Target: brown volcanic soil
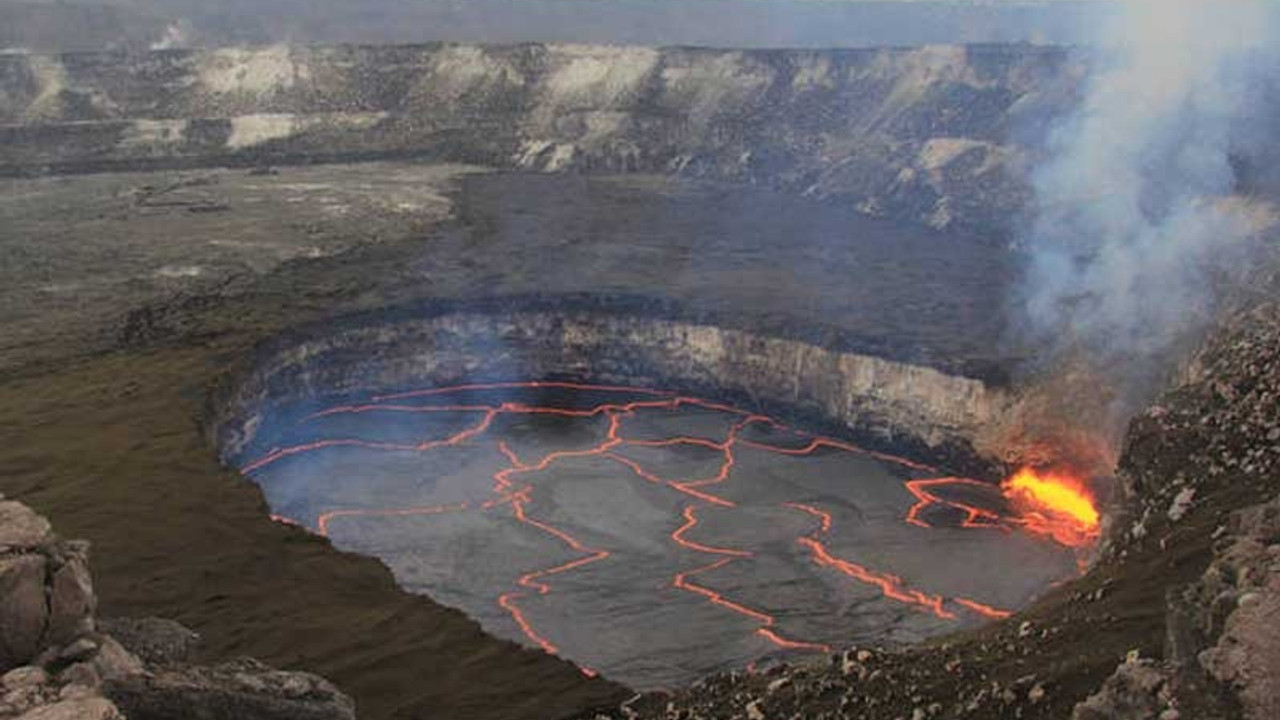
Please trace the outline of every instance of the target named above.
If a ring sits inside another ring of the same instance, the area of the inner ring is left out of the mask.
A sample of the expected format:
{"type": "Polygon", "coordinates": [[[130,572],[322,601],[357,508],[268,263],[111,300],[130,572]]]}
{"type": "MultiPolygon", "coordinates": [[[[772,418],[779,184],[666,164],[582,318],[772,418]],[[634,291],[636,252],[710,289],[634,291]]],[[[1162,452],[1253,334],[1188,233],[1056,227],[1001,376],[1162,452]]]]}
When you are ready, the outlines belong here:
{"type": "Polygon", "coordinates": [[[244,363],[254,345],[293,325],[424,298],[572,289],[669,293],[698,307],[750,317],[768,310],[767,327],[824,317],[835,336],[863,343],[910,330],[904,344],[880,347],[884,353],[941,365],[958,356],[980,371],[997,364],[980,354],[995,335],[1000,283],[1008,272],[998,253],[974,241],[867,220],[831,206],[748,190],[643,179],[503,178],[465,190],[461,222],[442,224],[456,173],[406,163],[288,169],[277,176],[250,176],[242,171],[180,176],[160,173],[7,182],[1,212],[0,368],[0,490],[45,512],[65,535],[90,539],[104,615],[163,615],[201,631],[209,659],[242,654],[327,675],[357,699],[362,717],[556,718],[619,701],[628,692],[604,680],[587,680],[568,664],[488,637],[462,615],[400,591],[377,561],[338,553],[327,542],[269,521],[258,489],[218,464],[206,435],[210,390],[244,363]]]}

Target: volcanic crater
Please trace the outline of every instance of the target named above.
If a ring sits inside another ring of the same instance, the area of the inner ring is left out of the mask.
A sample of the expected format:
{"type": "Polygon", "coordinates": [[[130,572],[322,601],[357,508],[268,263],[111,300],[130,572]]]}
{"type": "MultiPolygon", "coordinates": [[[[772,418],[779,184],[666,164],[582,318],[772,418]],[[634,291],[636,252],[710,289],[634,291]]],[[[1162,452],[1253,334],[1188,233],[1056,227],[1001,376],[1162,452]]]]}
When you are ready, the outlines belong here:
{"type": "MultiPolygon", "coordinates": [[[[830,672],[715,676],[685,694],[652,696],[653,716],[678,714],[801,715],[911,716],[945,707],[972,717],[1063,717],[1126,658],[1117,679],[1153,672],[1150,657],[1199,659],[1199,615],[1164,605],[1202,575],[1232,511],[1273,485],[1259,456],[1275,450],[1270,386],[1257,380],[1275,332],[1250,317],[1249,335],[1140,421],[1117,482],[1116,530],[1093,573],[1069,584],[1101,535],[1095,504],[1064,483],[1000,465],[987,432],[1013,428],[1039,388],[1009,381],[1039,353],[1006,345],[1009,291],[1025,258],[1007,241],[1034,194],[1023,178],[1034,149],[1079,99],[1089,60],[1067,49],[1029,45],[798,51],[443,44],[0,55],[0,176],[4,176],[0,381],[0,490],[48,513],[61,531],[93,541],[102,606],[110,615],[175,617],[203,635],[208,658],[253,657],[325,674],[353,696],[363,717],[566,718],[614,707],[638,689],[680,684],[713,670],[816,657],[830,672]],[[1043,597],[1016,620],[862,663],[866,649],[949,633],[1018,610],[1043,597]],[[1035,508],[1036,500],[1081,512],[1083,526],[1035,508]]],[[[1073,412],[1070,393],[1053,393],[1052,418],[1073,412]]],[[[1192,683],[1183,699],[1212,697],[1192,683]]]]}
{"type": "Polygon", "coordinates": [[[492,634],[571,659],[583,669],[641,689],[679,685],[715,671],[823,652],[850,643],[910,643],[1010,614],[1055,583],[1075,575],[1086,539],[1048,532],[1017,509],[971,446],[971,435],[1009,405],[1008,392],[971,378],[725,325],[672,305],[627,298],[579,295],[493,298],[466,302],[428,303],[293,332],[261,347],[253,365],[220,400],[217,438],[224,460],[261,486],[276,520],[328,538],[339,548],[380,558],[404,587],[466,612],[492,634]]]}

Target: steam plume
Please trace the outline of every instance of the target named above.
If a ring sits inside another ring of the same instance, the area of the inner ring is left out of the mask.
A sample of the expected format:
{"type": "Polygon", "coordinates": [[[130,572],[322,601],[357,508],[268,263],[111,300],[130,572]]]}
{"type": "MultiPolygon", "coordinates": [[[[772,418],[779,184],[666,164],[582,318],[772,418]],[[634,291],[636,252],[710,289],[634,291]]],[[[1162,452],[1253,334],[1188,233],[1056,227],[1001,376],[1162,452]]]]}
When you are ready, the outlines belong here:
{"type": "Polygon", "coordinates": [[[1248,80],[1266,49],[1271,12],[1264,1],[1215,2],[1144,0],[1119,6],[1100,46],[1099,58],[1078,109],[1050,134],[1047,158],[1032,177],[1036,198],[1034,218],[1022,241],[1030,260],[1018,298],[1025,310],[1029,339],[1060,357],[1067,351],[1084,352],[1130,404],[1173,350],[1203,327],[1214,307],[1213,276],[1237,262],[1253,229],[1223,200],[1233,192],[1235,179],[1231,158],[1233,126],[1250,103],[1248,80]]]}

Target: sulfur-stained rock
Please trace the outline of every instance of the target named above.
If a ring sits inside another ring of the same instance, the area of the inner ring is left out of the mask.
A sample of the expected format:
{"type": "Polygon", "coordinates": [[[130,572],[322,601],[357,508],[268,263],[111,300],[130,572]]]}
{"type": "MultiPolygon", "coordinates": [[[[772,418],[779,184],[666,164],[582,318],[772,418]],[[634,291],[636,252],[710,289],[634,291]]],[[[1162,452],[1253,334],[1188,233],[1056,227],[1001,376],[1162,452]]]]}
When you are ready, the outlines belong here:
{"type": "Polygon", "coordinates": [[[40,641],[45,631],[48,615],[45,593],[46,560],[40,555],[21,555],[14,557],[0,559],[0,672],[26,664],[41,650],[40,641]]]}

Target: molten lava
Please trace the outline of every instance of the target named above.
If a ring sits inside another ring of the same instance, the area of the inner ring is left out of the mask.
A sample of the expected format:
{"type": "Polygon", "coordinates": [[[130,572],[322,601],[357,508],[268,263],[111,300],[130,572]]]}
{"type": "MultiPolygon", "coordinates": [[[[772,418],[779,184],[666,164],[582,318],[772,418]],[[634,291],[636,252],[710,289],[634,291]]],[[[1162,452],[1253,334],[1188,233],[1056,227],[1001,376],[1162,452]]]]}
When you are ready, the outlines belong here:
{"type": "MultiPolygon", "coordinates": [[[[708,562],[676,572],[666,583],[758,624],[753,633],[783,651],[829,652],[827,644],[787,638],[779,628],[779,619],[692,580],[697,575],[709,575],[734,562],[752,563],[755,553],[689,538],[700,531],[701,512],[734,512],[738,504],[710,491],[730,481],[736,465],[735,447],[789,456],[808,456],[823,450],[865,455],[925,476],[903,482],[917,501],[902,520],[925,529],[936,527],[924,518],[937,508],[965,514],[957,527],[1011,531],[1018,527],[1077,548],[1097,538],[1098,514],[1083,483],[1067,476],[1023,471],[1002,486],[1017,516],[947,497],[968,492],[1000,497],[991,484],[965,478],[945,477],[931,466],[792,429],[770,418],[726,405],[658,390],[555,382],[474,384],[373,397],[368,404],[338,405],[307,416],[301,424],[323,417],[369,413],[474,414],[477,421],[446,437],[425,439],[416,443],[381,442],[347,437],[318,439],[288,447],[275,448],[241,468],[248,475],[293,457],[343,447],[393,453],[424,453],[459,445],[490,445],[507,463],[493,475],[492,497],[486,501],[415,507],[331,509],[306,522],[273,514],[276,521],[312,528],[318,535],[328,535],[335,521],[474,512],[508,513],[515,521],[559,541],[577,556],[567,562],[529,568],[495,599],[530,643],[554,655],[560,650],[527,616],[520,602],[532,595],[551,595],[555,577],[595,563],[617,561],[610,549],[591,547],[561,527],[530,513],[531,496],[540,489],[534,478],[562,460],[595,456],[619,464],[641,480],[683,495],[676,528],[668,537],[675,546],[708,556],[708,562]],[[601,442],[585,448],[553,452],[536,459],[521,458],[504,442],[486,437],[498,416],[545,415],[572,418],[605,418],[608,428],[601,442]],[[648,440],[626,437],[624,423],[641,411],[675,410],[686,406],[735,416],[737,420],[723,439],[679,436],[648,440]],[[549,389],[641,396],[640,400],[606,402],[582,409],[507,402],[492,404],[405,404],[474,391],[549,389]],[[656,448],[694,445],[720,454],[719,469],[703,478],[666,478],[620,452],[627,447],[656,448]],[[797,439],[798,446],[774,445],[741,437],[754,424],[797,439]]],[[[785,502],[782,507],[808,515],[818,526],[794,540],[816,566],[877,590],[882,597],[947,620],[957,620],[962,611],[997,620],[1011,613],[964,597],[949,597],[910,587],[904,579],[836,555],[826,542],[833,528],[832,514],[812,504],[785,502]]]]}
{"type": "Polygon", "coordinates": [[[1099,537],[1100,517],[1093,495],[1083,480],[1069,473],[1058,471],[1040,471],[1029,467],[1022,469],[1002,484],[1003,491],[1021,515],[1021,522],[1028,531],[1049,536],[1061,544],[1073,547],[1082,547],[1092,544],[1099,537]]]}

